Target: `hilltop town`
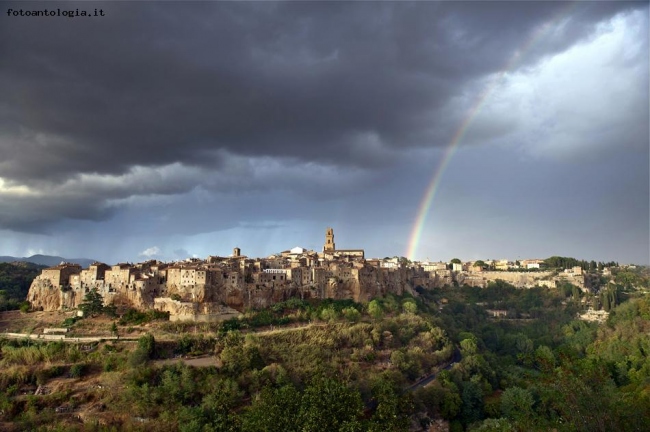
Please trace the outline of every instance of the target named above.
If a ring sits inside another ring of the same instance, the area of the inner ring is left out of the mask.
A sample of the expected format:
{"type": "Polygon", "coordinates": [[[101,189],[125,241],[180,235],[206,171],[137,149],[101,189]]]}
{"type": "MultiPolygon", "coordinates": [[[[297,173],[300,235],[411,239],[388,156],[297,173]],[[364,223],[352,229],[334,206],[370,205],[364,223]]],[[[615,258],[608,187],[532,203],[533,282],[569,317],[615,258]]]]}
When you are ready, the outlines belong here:
{"type": "Polygon", "coordinates": [[[170,320],[212,321],[231,308],[239,310],[264,307],[295,297],[303,299],[323,298],[346,299],[363,302],[391,293],[400,295],[406,292],[416,295],[417,287],[429,289],[452,285],[464,285],[486,287],[488,283],[502,280],[520,288],[538,286],[555,287],[558,281],[565,280],[586,291],[588,283],[580,266],[561,272],[545,271],[540,269],[541,260],[508,261],[440,262],[412,262],[402,258],[366,259],[364,249],[337,249],[332,228],[327,228],[323,250],[319,252],[298,247],[264,258],[252,258],[242,255],[240,248],[234,248],[230,257],[209,256],[205,259],[193,258],[178,262],[166,263],[152,260],[136,264],[124,263],[109,266],[97,261],[84,270],[78,264],[65,263],[45,269],[32,283],[27,298],[33,310],[53,311],[77,308],[87,293],[96,288],[106,304],[124,308],[153,309],[170,313],[170,320]]]}
{"type": "Polygon", "coordinates": [[[248,258],[237,247],[229,257],[211,256],[167,263],[156,261],[110,265],[96,262],[85,268],[68,262],[42,270],[30,285],[26,305],[39,312],[9,311],[0,313],[0,367],[4,368],[0,430],[35,430],[39,426],[81,431],[93,427],[135,430],[229,430],[247,432],[261,430],[349,430],[326,422],[346,411],[354,430],[429,431],[462,430],[468,424],[514,424],[513,430],[549,430],[556,426],[559,415],[571,426],[585,420],[572,414],[584,409],[578,399],[598,398],[607,403],[588,424],[589,431],[608,420],[612,430],[640,430],[647,422],[648,363],[646,345],[650,308],[648,269],[556,256],[544,259],[413,262],[404,257],[366,258],[364,249],[337,249],[332,228],[327,228],[321,252],[298,247],[263,258],[248,258]],[[551,394],[558,413],[535,408],[534,401],[538,394],[551,394]],[[527,417],[512,417],[505,408],[524,398],[527,417]],[[281,422],[269,412],[291,420],[274,429],[281,422]],[[632,415],[618,402],[627,398],[632,415]],[[466,406],[480,407],[476,414],[468,414],[466,406]],[[606,362],[623,366],[611,372],[606,362]],[[310,417],[318,421],[304,427],[310,417]],[[603,378],[613,384],[603,388],[603,378]]]}

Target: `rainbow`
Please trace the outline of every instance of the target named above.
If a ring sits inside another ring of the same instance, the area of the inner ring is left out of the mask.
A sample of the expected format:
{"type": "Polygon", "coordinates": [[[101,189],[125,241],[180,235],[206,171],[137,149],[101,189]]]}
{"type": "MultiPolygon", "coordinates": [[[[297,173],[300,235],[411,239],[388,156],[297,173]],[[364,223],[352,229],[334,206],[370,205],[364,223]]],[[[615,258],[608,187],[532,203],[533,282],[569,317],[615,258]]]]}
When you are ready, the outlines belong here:
{"type": "Polygon", "coordinates": [[[409,259],[414,260],[420,242],[427,217],[444,173],[458,146],[461,142],[471,124],[484,105],[486,101],[507,74],[531,48],[539,40],[562,18],[566,16],[578,2],[572,2],[561,8],[554,18],[539,27],[523,45],[514,54],[491,82],[485,88],[467,114],[454,134],[441,159],[430,181],[420,202],[415,220],[411,230],[406,255],[409,259]]]}

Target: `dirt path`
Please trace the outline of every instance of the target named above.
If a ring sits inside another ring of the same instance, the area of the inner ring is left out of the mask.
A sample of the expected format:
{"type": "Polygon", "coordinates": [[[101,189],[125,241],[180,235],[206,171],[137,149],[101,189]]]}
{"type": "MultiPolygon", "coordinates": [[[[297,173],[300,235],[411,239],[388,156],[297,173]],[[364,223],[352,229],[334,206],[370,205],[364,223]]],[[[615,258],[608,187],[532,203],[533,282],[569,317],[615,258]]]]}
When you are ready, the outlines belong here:
{"type": "Polygon", "coordinates": [[[83,343],[98,342],[110,340],[116,340],[135,341],[139,338],[129,337],[103,336],[93,337],[81,337],[51,334],[37,334],[15,333],[10,333],[6,332],[4,333],[0,333],[0,337],[4,337],[10,339],[29,339],[47,341],[61,341],[71,343],[83,343]]]}
{"type": "MultiPolygon", "coordinates": [[[[23,339],[27,338],[35,340],[50,341],[60,341],[72,343],[84,343],[106,341],[112,340],[117,341],[133,341],[138,340],[139,336],[88,336],[76,336],[51,334],[29,333],[15,333],[7,331],[0,333],[0,337],[5,337],[11,339],[23,339]]],[[[261,336],[275,334],[284,332],[295,331],[316,327],[326,327],[328,324],[320,324],[311,323],[307,324],[288,327],[271,327],[273,328],[257,331],[254,330],[246,333],[256,334],[261,336]]],[[[161,341],[172,341],[176,339],[172,338],[164,337],[159,339],[161,341]]]]}
{"type": "Polygon", "coordinates": [[[286,326],[282,327],[282,326],[265,330],[254,331],[249,332],[256,335],[266,335],[275,334],[283,332],[295,331],[315,327],[326,327],[328,324],[321,324],[309,323],[307,324],[300,325],[289,327],[286,326]]]}
{"type": "Polygon", "coordinates": [[[200,367],[212,367],[210,366],[219,367],[223,366],[220,360],[213,356],[203,356],[195,358],[182,358],[182,357],[170,359],[159,360],[153,361],[157,365],[172,365],[177,363],[182,362],[189,366],[200,367]]]}

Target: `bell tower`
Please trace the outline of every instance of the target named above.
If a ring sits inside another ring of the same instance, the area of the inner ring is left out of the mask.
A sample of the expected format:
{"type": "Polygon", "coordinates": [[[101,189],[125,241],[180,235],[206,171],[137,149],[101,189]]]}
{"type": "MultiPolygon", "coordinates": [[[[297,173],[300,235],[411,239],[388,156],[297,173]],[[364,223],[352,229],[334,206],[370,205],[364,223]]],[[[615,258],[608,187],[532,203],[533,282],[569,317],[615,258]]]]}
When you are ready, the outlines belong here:
{"type": "Polygon", "coordinates": [[[326,235],[325,242],[323,250],[326,251],[335,251],[334,234],[333,229],[329,227],[326,230],[326,235]]]}

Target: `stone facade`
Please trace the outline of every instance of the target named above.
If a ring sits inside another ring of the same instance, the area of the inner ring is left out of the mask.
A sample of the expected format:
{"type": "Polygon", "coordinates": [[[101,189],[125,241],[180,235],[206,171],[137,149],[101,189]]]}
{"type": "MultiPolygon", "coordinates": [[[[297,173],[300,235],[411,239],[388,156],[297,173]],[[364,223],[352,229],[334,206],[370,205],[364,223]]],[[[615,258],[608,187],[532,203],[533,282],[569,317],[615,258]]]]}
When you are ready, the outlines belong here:
{"type": "MultiPolygon", "coordinates": [[[[27,299],[35,310],[57,310],[77,308],[89,291],[95,289],[103,296],[104,302],[121,308],[156,309],[170,312],[174,319],[210,320],[209,316],[227,307],[241,310],[268,306],[295,297],[304,299],[319,298],[348,299],[365,302],[388,293],[402,294],[408,292],[417,295],[415,289],[419,287],[430,289],[456,284],[486,287],[489,283],[501,279],[521,289],[538,285],[554,287],[556,282],[549,272],[467,271],[448,270],[445,263],[408,263],[392,258],[366,260],[362,250],[335,250],[333,229],[327,228],[323,254],[294,247],[288,254],[257,259],[248,259],[236,247],[231,257],[209,257],[205,260],[193,259],[167,264],[156,261],[135,264],[122,263],[110,267],[101,263],[94,263],[87,269],[82,270],[79,265],[65,264],[46,269],[32,282],[27,299]]],[[[583,275],[571,274],[572,281],[577,282],[583,275]]]]}
{"type": "Polygon", "coordinates": [[[459,284],[466,284],[471,286],[486,287],[490,282],[494,282],[498,280],[502,280],[519,288],[530,288],[536,286],[547,286],[554,285],[554,281],[542,279],[550,279],[554,273],[548,271],[532,272],[489,271],[482,271],[478,272],[462,272],[457,275],[457,280],[459,284]]]}
{"type": "Polygon", "coordinates": [[[328,227],[326,231],[326,238],[325,243],[323,248],[323,252],[335,251],[334,233],[332,228],[328,227]]]}

